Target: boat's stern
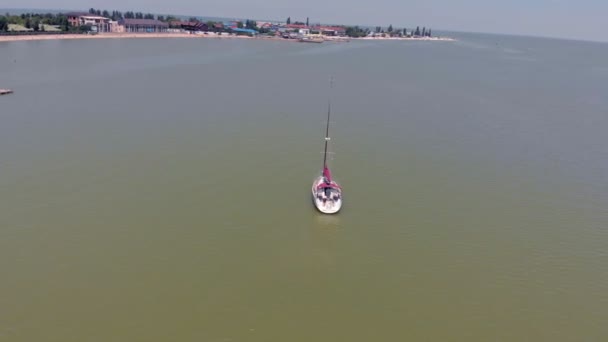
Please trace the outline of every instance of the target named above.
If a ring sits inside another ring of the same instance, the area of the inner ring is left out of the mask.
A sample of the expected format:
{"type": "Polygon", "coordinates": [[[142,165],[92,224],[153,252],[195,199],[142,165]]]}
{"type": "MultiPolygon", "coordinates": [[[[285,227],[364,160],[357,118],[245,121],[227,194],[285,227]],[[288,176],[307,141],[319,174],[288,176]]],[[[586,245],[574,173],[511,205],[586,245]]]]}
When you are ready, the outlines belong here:
{"type": "Polygon", "coordinates": [[[329,201],[323,202],[323,201],[316,198],[315,197],[314,202],[316,207],[321,213],[328,214],[335,214],[339,212],[341,208],[342,204],[342,199],[340,199],[336,201],[329,201]]]}
{"type": "Polygon", "coordinates": [[[313,202],[315,206],[321,213],[328,214],[334,214],[340,211],[342,204],[342,192],[337,183],[333,182],[328,194],[323,187],[319,187],[324,184],[324,176],[320,176],[313,181],[312,192],[312,196],[313,202]]]}

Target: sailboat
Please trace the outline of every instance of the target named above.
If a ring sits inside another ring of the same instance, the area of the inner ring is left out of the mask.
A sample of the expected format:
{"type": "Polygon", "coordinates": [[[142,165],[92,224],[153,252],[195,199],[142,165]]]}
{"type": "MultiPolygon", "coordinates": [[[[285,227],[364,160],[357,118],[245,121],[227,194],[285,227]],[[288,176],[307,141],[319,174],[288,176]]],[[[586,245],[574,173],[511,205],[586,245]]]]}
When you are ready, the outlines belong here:
{"type": "Polygon", "coordinates": [[[329,133],[329,128],[331,109],[331,101],[328,101],[328,109],[326,129],[324,152],[322,173],[313,181],[312,188],[312,196],[313,202],[318,210],[322,213],[327,214],[335,214],[341,209],[342,203],[342,189],[338,183],[334,180],[333,180],[331,172],[327,164],[328,144],[330,140],[329,133]]]}

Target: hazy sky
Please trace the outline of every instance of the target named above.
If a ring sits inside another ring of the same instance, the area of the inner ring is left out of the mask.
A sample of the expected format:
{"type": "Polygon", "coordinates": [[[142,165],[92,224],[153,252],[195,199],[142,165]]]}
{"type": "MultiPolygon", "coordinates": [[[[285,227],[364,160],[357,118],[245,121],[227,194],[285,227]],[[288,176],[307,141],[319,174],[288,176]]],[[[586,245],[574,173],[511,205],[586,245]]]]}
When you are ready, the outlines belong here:
{"type": "Polygon", "coordinates": [[[208,16],[282,20],[289,16],[294,20],[305,21],[306,17],[310,17],[311,22],[375,25],[402,27],[425,26],[439,29],[480,32],[521,34],[608,41],[608,0],[505,0],[501,1],[485,0],[337,0],[330,1],[314,0],[291,1],[287,0],[235,0],[229,1],[179,0],[1,0],[0,7],[6,8],[85,9],[92,7],[106,9],[133,10],[145,12],[208,16]]]}

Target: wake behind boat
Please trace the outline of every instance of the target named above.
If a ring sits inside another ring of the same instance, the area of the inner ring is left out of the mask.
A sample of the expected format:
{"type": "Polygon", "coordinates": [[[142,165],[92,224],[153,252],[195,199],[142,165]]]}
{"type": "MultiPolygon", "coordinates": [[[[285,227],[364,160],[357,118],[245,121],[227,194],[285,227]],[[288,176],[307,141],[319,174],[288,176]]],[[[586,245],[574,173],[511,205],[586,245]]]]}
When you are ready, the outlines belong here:
{"type": "Polygon", "coordinates": [[[342,190],[339,184],[333,180],[330,169],[327,164],[328,142],[330,141],[329,132],[329,127],[331,108],[331,102],[328,102],[328,110],[326,130],[324,154],[322,174],[314,180],[312,187],[312,196],[313,202],[319,211],[325,214],[335,214],[341,209],[342,203],[342,190]]]}

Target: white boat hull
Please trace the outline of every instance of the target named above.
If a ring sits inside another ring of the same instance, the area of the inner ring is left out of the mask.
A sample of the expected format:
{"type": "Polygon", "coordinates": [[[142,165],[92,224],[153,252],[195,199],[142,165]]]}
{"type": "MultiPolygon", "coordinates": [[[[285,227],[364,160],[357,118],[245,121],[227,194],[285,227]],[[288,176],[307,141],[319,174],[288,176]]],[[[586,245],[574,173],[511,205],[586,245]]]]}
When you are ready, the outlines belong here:
{"type": "MultiPolygon", "coordinates": [[[[328,214],[334,214],[340,211],[342,204],[342,196],[341,191],[337,191],[333,188],[331,196],[327,197],[323,190],[317,190],[318,186],[325,182],[323,176],[318,176],[314,181],[312,187],[312,199],[315,206],[321,213],[328,214]]],[[[331,182],[335,184],[335,182],[331,182]]]]}

